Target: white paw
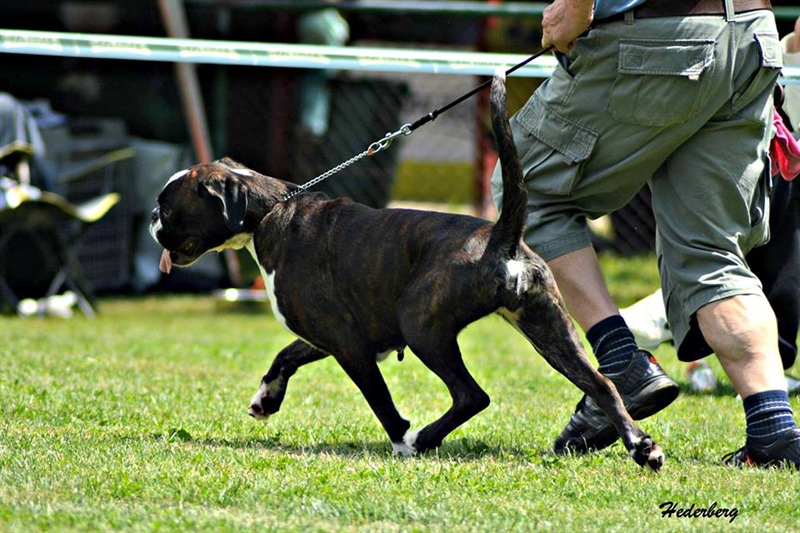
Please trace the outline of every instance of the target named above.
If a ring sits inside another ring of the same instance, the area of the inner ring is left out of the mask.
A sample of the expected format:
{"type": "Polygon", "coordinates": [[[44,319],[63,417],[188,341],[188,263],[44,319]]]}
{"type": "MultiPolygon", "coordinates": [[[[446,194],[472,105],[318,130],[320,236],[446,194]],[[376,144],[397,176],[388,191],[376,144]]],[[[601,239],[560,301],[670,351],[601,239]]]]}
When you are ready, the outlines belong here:
{"type": "Polygon", "coordinates": [[[263,383],[256,394],[255,394],[250,403],[250,407],[248,410],[248,415],[256,419],[263,421],[267,420],[270,416],[269,414],[265,413],[261,402],[267,393],[266,387],[263,383]]]}
{"type": "Polygon", "coordinates": [[[248,410],[248,415],[257,420],[261,421],[265,421],[270,418],[271,415],[267,414],[260,413],[253,409],[252,405],[248,410]]]}
{"type": "Polygon", "coordinates": [[[646,466],[651,470],[655,472],[659,472],[665,461],[665,455],[660,446],[652,441],[650,438],[647,439],[648,443],[643,445],[643,440],[638,438],[634,440],[634,445],[629,452],[630,456],[642,467],[646,466]],[[647,458],[642,461],[640,454],[642,455],[647,452],[647,458]]]}
{"type": "Polygon", "coordinates": [[[647,464],[650,469],[656,472],[659,472],[665,461],[665,455],[661,449],[658,445],[654,445],[648,457],[647,464]]]}
{"type": "Polygon", "coordinates": [[[409,456],[415,454],[415,449],[411,448],[404,443],[398,443],[392,442],[393,451],[393,455],[397,456],[398,455],[409,456]]]}
{"type": "Polygon", "coordinates": [[[417,438],[418,430],[407,433],[403,436],[403,442],[399,443],[392,442],[393,452],[394,455],[402,455],[407,456],[414,455],[416,451],[415,443],[417,438]]]}

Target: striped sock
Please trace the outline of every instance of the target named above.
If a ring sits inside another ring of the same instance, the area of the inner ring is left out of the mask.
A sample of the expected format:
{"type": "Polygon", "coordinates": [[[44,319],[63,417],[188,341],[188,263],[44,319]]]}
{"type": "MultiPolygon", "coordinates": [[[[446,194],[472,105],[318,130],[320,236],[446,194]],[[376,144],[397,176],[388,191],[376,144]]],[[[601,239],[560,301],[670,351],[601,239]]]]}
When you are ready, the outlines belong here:
{"type": "Polygon", "coordinates": [[[788,398],[787,392],[783,390],[770,390],[751,395],[743,400],[746,418],[747,436],[747,441],[759,445],[767,445],[773,442],[786,430],[795,427],[792,410],[788,398]]]}
{"type": "Polygon", "coordinates": [[[638,349],[634,336],[623,319],[620,315],[613,315],[597,323],[586,332],[587,339],[591,345],[599,364],[599,371],[604,374],[611,374],[623,371],[630,363],[632,356],[638,349]]]}

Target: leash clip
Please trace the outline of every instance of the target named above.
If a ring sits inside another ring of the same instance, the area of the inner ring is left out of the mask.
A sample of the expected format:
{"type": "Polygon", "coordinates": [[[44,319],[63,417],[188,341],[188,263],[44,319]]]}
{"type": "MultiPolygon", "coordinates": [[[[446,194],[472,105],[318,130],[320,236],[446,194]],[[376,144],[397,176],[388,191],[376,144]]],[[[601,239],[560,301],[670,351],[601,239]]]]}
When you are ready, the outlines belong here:
{"type": "Polygon", "coordinates": [[[389,147],[395,138],[405,135],[410,135],[412,132],[410,124],[405,124],[398,130],[392,133],[387,133],[382,139],[371,144],[367,151],[367,155],[370,156],[389,147]]]}

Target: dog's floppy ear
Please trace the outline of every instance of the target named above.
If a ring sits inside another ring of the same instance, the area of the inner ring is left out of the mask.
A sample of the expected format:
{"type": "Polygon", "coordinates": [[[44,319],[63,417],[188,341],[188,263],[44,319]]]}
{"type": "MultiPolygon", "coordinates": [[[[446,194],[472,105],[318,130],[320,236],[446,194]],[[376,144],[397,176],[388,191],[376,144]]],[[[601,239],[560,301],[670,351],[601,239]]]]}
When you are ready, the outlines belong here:
{"type": "Polygon", "coordinates": [[[200,185],[212,196],[218,198],[222,204],[223,215],[228,228],[234,232],[239,232],[243,229],[245,215],[247,208],[247,194],[246,185],[239,180],[228,176],[223,176],[215,175],[203,180],[200,185]]]}

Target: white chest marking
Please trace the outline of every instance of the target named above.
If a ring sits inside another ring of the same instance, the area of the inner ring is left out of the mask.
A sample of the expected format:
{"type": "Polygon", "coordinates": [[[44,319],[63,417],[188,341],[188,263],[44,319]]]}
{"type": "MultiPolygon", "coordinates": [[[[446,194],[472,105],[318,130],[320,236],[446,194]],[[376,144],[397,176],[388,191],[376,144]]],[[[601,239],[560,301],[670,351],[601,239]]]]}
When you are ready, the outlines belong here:
{"type": "Polygon", "coordinates": [[[275,293],[275,273],[274,269],[271,273],[267,273],[263,266],[258,259],[253,240],[250,240],[245,246],[248,251],[251,255],[258,266],[265,283],[265,287],[270,304],[274,315],[281,325],[288,330],[288,327],[285,318],[280,311],[275,293]]]}
{"type": "Polygon", "coordinates": [[[262,275],[264,276],[265,286],[274,316],[284,328],[291,331],[288,326],[286,319],[282,314],[279,308],[275,291],[275,270],[268,274],[264,273],[262,268],[262,275]]]}
{"type": "Polygon", "coordinates": [[[303,338],[289,328],[286,318],[281,312],[277,299],[275,289],[276,275],[276,271],[267,272],[259,261],[254,246],[253,240],[250,240],[245,246],[257,264],[264,280],[268,298],[273,314],[278,322],[286,329],[308,344],[315,347],[314,344],[303,338]]]}

